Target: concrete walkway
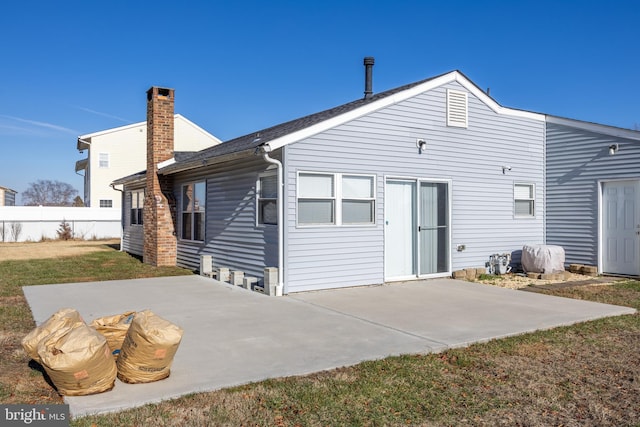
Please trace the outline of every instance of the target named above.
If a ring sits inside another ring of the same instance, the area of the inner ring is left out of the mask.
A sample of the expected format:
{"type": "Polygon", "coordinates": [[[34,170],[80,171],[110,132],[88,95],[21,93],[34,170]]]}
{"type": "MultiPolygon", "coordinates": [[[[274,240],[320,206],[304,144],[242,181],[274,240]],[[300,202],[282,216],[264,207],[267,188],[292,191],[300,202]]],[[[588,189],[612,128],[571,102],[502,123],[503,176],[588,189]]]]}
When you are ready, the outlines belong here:
{"type": "Polygon", "coordinates": [[[210,391],[276,377],[306,374],[399,354],[436,352],[477,342],[610,316],[635,313],[634,309],[517,291],[473,283],[446,279],[401,283],[389,285],[303,293],[279,298],[265,296],[199,276],[177,277],[23,287],[37,325],[59,309],[68,307],[77,309],[88,323],[96,317],[149,309],[183,328],[185,332],[168,378],[154,383],[130,385],[117,380],[113,390],[101,394],[65,398],[73,417],[120,410],[196,392],[210,391]]]}

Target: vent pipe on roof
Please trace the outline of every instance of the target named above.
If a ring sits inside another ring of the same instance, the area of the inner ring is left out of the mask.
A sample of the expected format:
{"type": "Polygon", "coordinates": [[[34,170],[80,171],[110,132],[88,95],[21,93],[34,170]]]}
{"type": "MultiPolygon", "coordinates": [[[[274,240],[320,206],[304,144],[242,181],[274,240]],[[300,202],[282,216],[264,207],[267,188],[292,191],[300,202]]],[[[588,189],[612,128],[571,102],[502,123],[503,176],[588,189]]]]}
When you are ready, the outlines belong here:
{"type": "Polygon", "coordinates": [[[365,75],[365,87],[364,98],[367,99],[371,98],[373,94],[372,87],[372,71],[374,63],[374,57],[364,57],[365,75]]]}

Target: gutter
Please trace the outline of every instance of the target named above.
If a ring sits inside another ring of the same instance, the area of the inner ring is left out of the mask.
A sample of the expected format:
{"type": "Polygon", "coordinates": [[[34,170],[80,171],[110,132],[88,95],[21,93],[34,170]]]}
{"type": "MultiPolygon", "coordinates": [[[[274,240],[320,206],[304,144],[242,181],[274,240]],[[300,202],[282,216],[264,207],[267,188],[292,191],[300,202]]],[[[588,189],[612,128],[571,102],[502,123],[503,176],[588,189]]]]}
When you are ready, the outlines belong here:
{"type": "Polygon", "coordinates": [[[267,142],[259,147],[265,161],[272,164],[276,165],[277,169],[277,198],[278,242],[278,283],[276,287],[276,296],[282,296],[284,287],[284,246],[283,203],[282,191],[283,183],[283,165],[279,160],[269,157],[269,153],[273,150],[267,142]]]}
{"type": "Polygon", "coordinates": [[[121,197],[121,234],[120,249],[121,253],[123,251],[124,229],[124,212],[125,206],[124,193],[124,189],[119,189],[115,188],[116,184],[112,183],[110,185],[113,190],[121,192],[122,196],[121,197]]]}

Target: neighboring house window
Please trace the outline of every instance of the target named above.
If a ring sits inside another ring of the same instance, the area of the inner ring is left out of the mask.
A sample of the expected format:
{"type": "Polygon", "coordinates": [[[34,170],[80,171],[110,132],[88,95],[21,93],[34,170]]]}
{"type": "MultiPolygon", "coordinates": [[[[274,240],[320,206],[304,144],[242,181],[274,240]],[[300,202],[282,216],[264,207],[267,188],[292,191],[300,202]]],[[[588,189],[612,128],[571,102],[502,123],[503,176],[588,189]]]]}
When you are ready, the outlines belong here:
{"type": "Polygon", "coordinates": [[[270,173],[259,176],[257,184],[257,225],[277,225],[278,221],[277,212],[277,173],[270,173]]]}
{"type": "Polygon", "coordinates": [[[144,195],[144,190],[137,191],[132,191],[130,194],[131,199],[130,220],[131,225],[143,225],[143,217],[144,195]]]}
{"type": "Polygon", "coordinates": [[[102,168],[109,168],[109,153],[99,153],[99,167],[102,168]]]}
{"type": "Polygon", "coordinates": [[[514,184],[514,208],[516,217],[535,217],[535,188],[534,184],[514,184]]]}
{"type": "Polygon", "coordinates": [[[99,202],[100,206],[100,208],[111,208],[113,207],[113,203],[112,200],[101,199],[99,202]]]}
{"type": "Polygon", "coordinates": [[[298,225],[353,225],[374,224],[375,200],[375,177],[366,175],[333,174],[313,173],[300,173],[298,179],[298,225]]]}
{"type": "Polygon", "coordinates": [[[182,219],[181,238],[187,240],[200,241],[204,241],[205,233],[205,213],[206,191],[206,186],[205,182],[197,182],[182,185],[182,219]]]}
{"type": "Polygon", "coordinates": [[[468,96],[466,92],[451,90],[447,90],[447,126],[467,128],[468,126],[468,96]]]}

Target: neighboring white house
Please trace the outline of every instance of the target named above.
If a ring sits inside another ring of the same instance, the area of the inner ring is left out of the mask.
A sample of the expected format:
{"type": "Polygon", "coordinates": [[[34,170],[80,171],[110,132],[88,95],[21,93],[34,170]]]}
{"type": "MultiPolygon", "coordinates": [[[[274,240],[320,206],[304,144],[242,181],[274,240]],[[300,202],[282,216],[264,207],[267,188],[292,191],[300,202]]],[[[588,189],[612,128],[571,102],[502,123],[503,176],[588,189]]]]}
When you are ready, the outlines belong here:
{"type": "Polygon", "coordinates": [[[9,188],[0,186],[0,206],[15,206],[16,197],[17,191],[10,189],[9,188]]]}
{"type": "MultiPolygon", "coordinates": [[[[146,169],[147,121],[79,136],[77,140],[77,149],[82,153],[87,150],[87,157],[76,162],[75,172],[84,176],[84,202],[86,207],[120,208],[122,201],[121,193],[113,189],[110,185],[115,179],[146,169]]],[[[175,151],[193,152],[219,144],[220,140],[179,114],[174,114],[175,123],[175,151]]]]}

